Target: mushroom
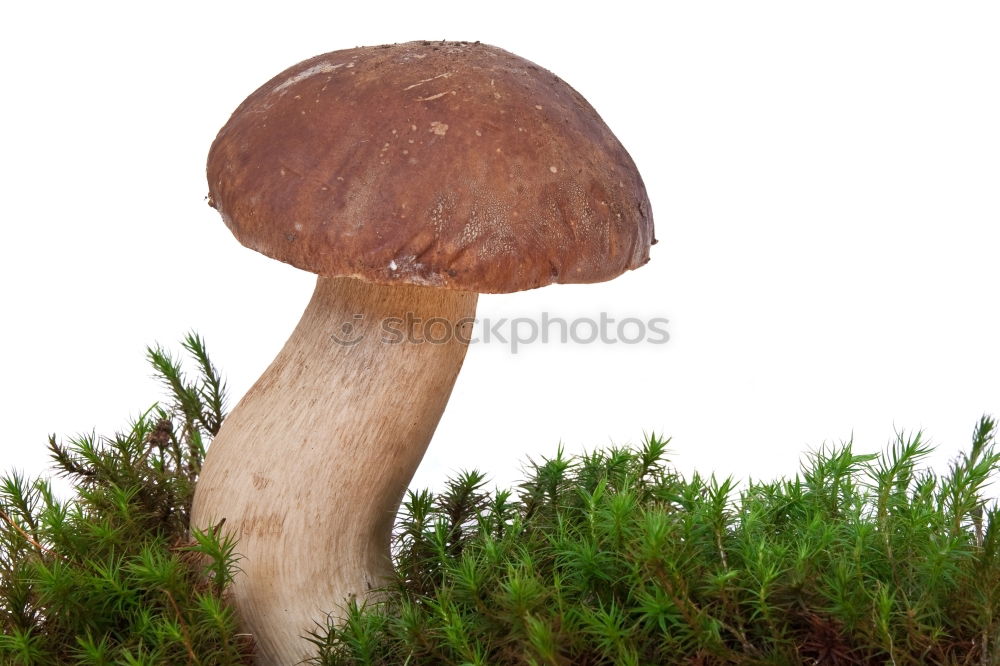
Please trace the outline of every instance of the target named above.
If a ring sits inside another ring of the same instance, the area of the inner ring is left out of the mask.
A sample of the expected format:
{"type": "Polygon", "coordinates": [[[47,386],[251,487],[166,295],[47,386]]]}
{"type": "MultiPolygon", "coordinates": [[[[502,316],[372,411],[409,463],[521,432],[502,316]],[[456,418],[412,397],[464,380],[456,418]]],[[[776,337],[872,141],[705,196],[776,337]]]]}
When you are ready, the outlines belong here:
{"type": "Polygon", "coordinates": [[[192,525],[205,530],[221,521],[237,535],[241,569],[231,593],[246,629],[256,635],[259,664],[292,664],[309,657],[312,645],[302,637],[318,623],[340,620],[347,599],[364,600],[391,575],[390,540],[396,510],[444,410],[465,355],[479,293],[506,293],[558,283],[587,283],[608,280],[646,263],[653,238],[651,211],[642,180],[627,152],[585,99],[554,74],[504,50],[479,43],[426,41],[337,51],[309,59],[284,71],[249,96],[220,131],[208,155],[209,200],[242,245],[318,275],[315,291],[297,327],[274,361],[229,415],[209,449],[195,494],[192,525]]]}

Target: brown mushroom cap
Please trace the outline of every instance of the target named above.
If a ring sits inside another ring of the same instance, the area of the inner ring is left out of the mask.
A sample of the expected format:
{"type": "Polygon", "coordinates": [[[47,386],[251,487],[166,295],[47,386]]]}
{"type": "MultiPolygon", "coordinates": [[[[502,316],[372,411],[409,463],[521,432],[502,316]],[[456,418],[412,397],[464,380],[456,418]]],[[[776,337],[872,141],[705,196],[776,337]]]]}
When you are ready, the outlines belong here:
{"type": "Polygon", "coordinates": [[[650,207],[643,183],[630,156],[587,101],[554,74],[502,49],[478,43],[425,41],[336,51],[298,63],[266,83],[243,102],[217,136],[207,160],[211,201],[242,245],[324,277],[351,276],[382,284],[407,283],[489,293],[511,292],[556,283],[586,283],[607,280],[647,263],[654,233],[650,207]]]}

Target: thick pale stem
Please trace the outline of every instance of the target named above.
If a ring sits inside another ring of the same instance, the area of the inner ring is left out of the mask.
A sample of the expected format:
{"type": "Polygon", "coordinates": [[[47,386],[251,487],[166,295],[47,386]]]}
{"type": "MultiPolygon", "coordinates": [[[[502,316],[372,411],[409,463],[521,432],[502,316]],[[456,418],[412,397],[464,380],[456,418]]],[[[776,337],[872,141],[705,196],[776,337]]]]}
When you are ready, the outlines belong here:
{"type": "Polygon", "coordinates": [[[463,361],[477,301],[476,293],[412,286],[376,286],[351,278],[319,278],[313,297],[294,333],[271,365],[230,414],[209,449],[194,499],[192,525],[205,529],[225,519],[225,528],[239,536],[238,551],[243,557],[231,594],[247,630],[256,635],[259,664],[287,666],[311,656],[313,646],[301,637],[331,616],[341,617],[341,607],[351,595],[361,600],[390,573],[389,541],[396,510],[442,414],[463,361]]]}

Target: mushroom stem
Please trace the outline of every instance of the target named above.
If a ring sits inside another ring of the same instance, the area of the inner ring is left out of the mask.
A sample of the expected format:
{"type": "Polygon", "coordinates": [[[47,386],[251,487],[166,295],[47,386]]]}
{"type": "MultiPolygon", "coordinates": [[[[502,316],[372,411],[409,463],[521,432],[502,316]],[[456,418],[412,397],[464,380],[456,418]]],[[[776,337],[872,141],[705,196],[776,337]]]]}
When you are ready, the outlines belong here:
{"type": "Polygon", "coordinates": [[[343,617],[342,606],[350,596],[362,600],[391,573],[390,540],[395,513],[439,421],[463,362],[477,302],[477,293],[406,285],[374,285],[354,278],[319,278],[313,297],[299,323],[279,355],[228,416],[208,452],[194,498],[192,525],[205,530],[222,519],[238,538],[239,569],[231,594],[246,628],[255,635],[258,647],[257,664],[285,666],[312,656],[312,645],[301,637],[321,623],[343,617]]]}

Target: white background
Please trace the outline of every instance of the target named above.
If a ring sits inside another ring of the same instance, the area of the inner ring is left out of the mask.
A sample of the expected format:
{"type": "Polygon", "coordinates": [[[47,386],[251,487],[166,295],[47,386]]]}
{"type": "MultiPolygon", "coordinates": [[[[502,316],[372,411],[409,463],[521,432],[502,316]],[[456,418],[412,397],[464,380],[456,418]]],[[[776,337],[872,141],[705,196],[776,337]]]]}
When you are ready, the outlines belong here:
{"type": "Polygon", "coordinates": [[[454,469],[480,467],[502,485],[517,481],[524,456],[551,455],[560,441],[570,450],[639,442],[648,430],[673,436],[676,466],[758,478],[794,473],[806,448],[853,437],[863,451],[880,449],[898,429],[924,428],[939,448],[933,462],[940,469],[966,444],[980,414],[1000,414],[1000,326],[997,255],[1000,237],[1000,14],[996,3],[780,2],[600,3],[402,3],[6,4],[0,17],[0,182],[3,198],[0,273],[3,299],[0,467],[43,473],[47,433],[110,432],[162,395],[144,360],[144,347],[156,341],[173,346],[192,327],[203,334],[238,398],[278,351],[311,294],[313,277],[240,247],[205,201],[204,159],[214,135],[243,97],[281,70],[314,54],[360,45],[421,39],[474,39],[501,46],[554,71],[588,97],[633,156],[650,192],[659,240],[649,265],[611,282],[480,298],[481,317],[532,316],[546,310],[565,316],[662,316],[670,319],[671,342],[663,346],[533,346],[514,356],[501,346],[472,346],[451,402],[414,483],[436,486],[454,469]]]}

